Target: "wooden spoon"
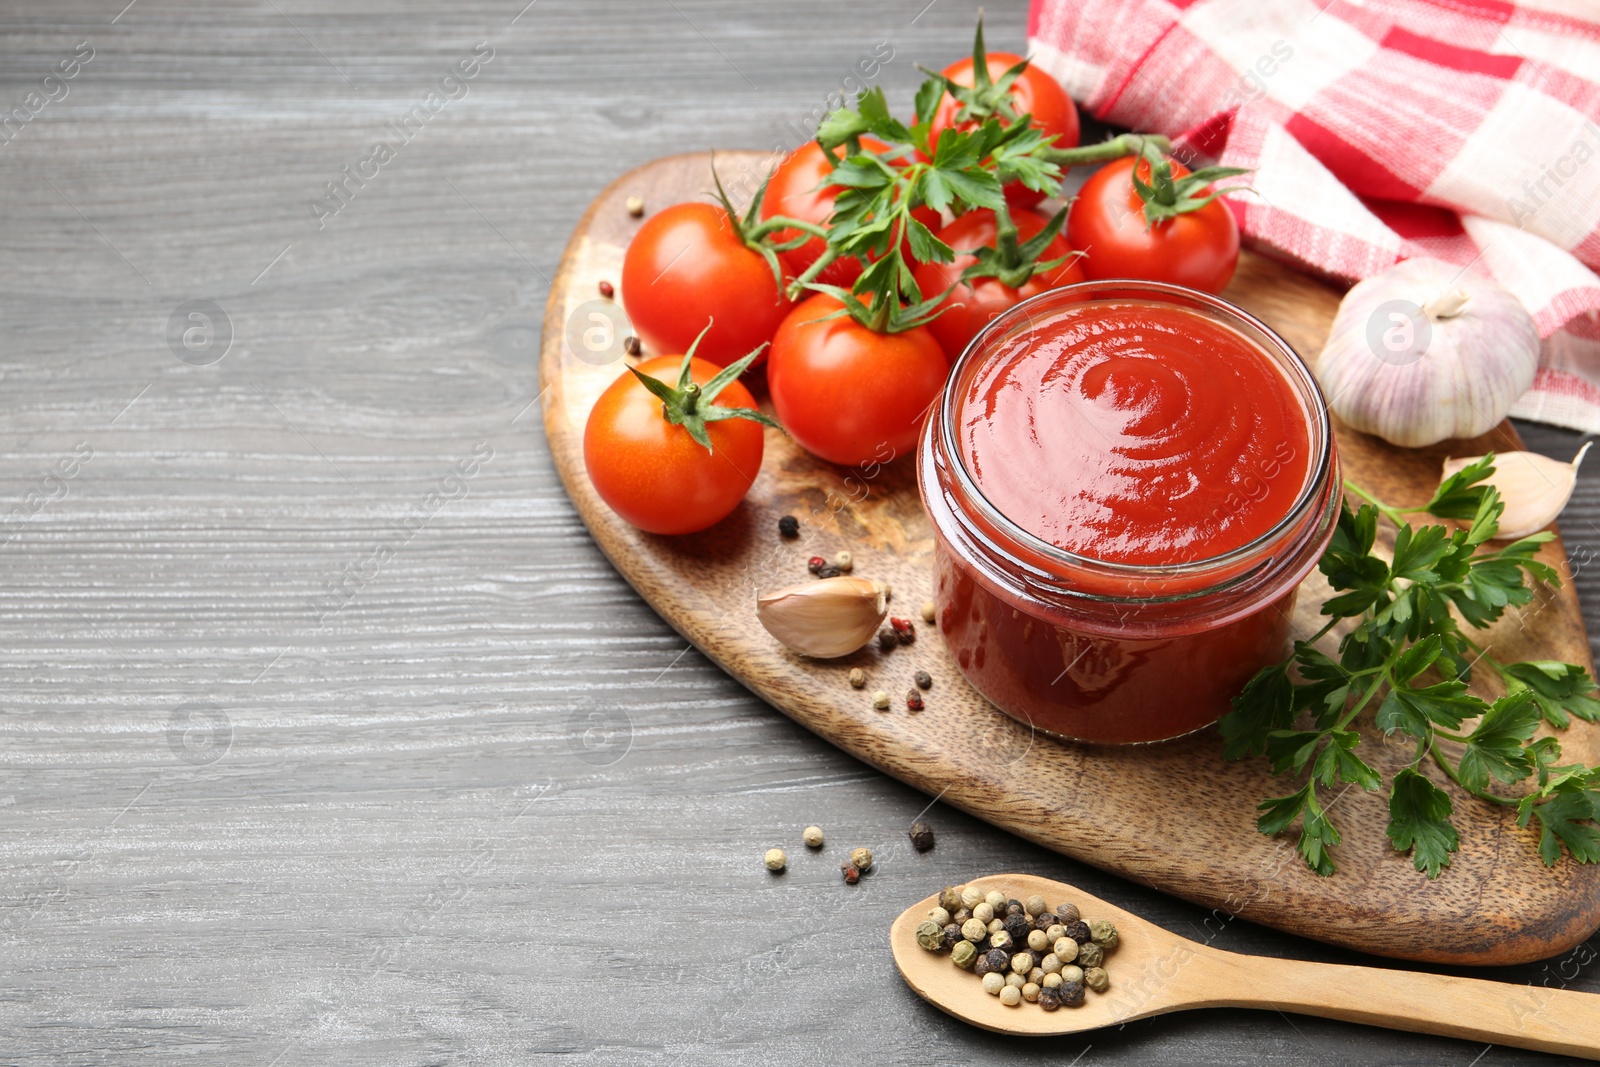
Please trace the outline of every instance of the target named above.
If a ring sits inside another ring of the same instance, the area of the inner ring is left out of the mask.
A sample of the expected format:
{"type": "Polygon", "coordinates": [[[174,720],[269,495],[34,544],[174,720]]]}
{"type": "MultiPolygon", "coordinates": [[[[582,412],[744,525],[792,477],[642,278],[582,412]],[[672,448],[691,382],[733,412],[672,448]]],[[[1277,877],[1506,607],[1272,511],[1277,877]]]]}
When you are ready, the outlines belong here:
{"type": "Polygon", "coordinates": [[[1111,985],[1105,993],[1088,992],[1084,1006],[1048,1012],[1027,1001],[1010,1008],[984,992],[975,974],[954,966],[947,952],[927,952],[916,942],[915,930],[938,901],[937,894],[913,905],[894,920],[890,933],[893,957],[905,980],[918,995],[949,1014],[991,1031],[1036,1036],[1076,1033],[1179,1010],[1214,1007],[1265,1008],[1600,1060],[1600,995],[1433,974],[1242,955],[1215,949],[1179,936],[1064,883],[1022,874],[1001,874],[968,883],[1022,901],[1037,893],[1052,905],[1067,901],[1079,906],[1084,921],[1109,920],[1119,929],[1119,944],[1105,959],[1111,985]]]}

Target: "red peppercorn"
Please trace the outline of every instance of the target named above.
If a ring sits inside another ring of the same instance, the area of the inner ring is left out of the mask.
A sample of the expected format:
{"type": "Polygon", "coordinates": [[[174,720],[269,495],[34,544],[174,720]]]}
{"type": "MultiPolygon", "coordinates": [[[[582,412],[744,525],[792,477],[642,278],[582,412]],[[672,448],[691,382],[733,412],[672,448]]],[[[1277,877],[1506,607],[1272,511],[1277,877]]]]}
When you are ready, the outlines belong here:
{"type": "Polygon", "coordinates": [[[844,881],[848,884],[853,885],[858,883],[860,878],[860,871],[854,864],[847,862],[842,864],[840,868],[844,881]]]}
{"type": "Polygon", "coordinates": [[[601,296],[608,299],[613,298],[615,291],[613,284],[607,280],[600,280],[598,287],[601,296]]]}
{"type": "Polygon", "coordinates": [[[911,689],[907,691],[906,700],[906,704],[908,709],[912,711],[921,711],[924,707],[924,702],[919,692],[915,689],[911,689]]]}
{"type": "Polygon", "coordinates": [[[900,644],[907,645],[914,643],[915,639],[915,628],[910,620],[899,617],[891,617],[889,622],[898,639],[900,644]]]}
{"type": "Polygon", "coordinates": [[[809,558],[808,563],[808,570],[814,575],[818,574],[821,569],[828,563],[822,556],[814,556],[809,558]]]}

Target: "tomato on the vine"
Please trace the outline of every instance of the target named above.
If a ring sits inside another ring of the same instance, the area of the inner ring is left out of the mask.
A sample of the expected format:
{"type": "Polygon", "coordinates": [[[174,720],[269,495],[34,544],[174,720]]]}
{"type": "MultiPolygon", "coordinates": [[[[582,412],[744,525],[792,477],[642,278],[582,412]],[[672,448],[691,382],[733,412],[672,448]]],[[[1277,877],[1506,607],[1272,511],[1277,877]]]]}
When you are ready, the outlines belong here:
{"type": "Polygon", "coordinates": [[[643,223],[626,250],[621,277],[621,298],[631,324],[647,349],[655,353],[683,353],[710,324],[695,354],[720,367],[736,361],[770,338],[793,304],[782,291],[771,260],[746,240],[744,226],[724,208],[710,203],[689,202],[667,207],[643,223]]]}
{"type": "Polygon", "coordinates": [[[681,534],[706,529],[731,513],[746,495],[760,468],[764,449],[763,426],[772,420],[757,411],[755,399],[736,378],[750,363],[749,357],[724,368],[699,357],[670,355],[651,358],[624,373],[603,392],[589,414],[584,433],[584,459],[591,480],[600,497],[626,521],[650,533],[681,534]]]}
{"type": "MultiPolygon", "coordinates": [[[[833,167],[817,141],[810,141],[790,153],[775,169],[768,183],[760,214],[763,220],[779,216],[825,225],[833,214],[835,198],[842,188],[828,183],[833,167]]],[[[790,276],[801,276],[825,252],[825,241],[814,236],[797,247],[778,254],[790,276]]],[[[835,260],[823,268],[814,280],[820,284],[850,287],[864,269],[859,259],[847,256],[835,260]]],[[[924,205],[912,210],[912,215],[931,229],[937,230],[942,221],[937,211],[924,205]]],[[[860,143],[863,150],[876,154],[890,151],[890,146],[872,137],[861,137],[860,143]]],[[[801,233],[793,228],[776,231],[774,241],[784,242],[799,237],[801,233]]],[[[841,146],[832,153],[835,164],[845,158],[846,150],[841,146]]],[[[904,244],[903,250],[909,261],[909,246],[904,244]]]]}
{"type": "MultiPolygon", "coordinates": [[[[1044,136],[1055,135],[1054,147],[1061,149],[1077,146],[1080,134],[1080,122],[1076,105],[1055,79],[1031,63],[1007,85],[1004,76],[1024,58],[1006,52],[987,52],[985,68],[988,75],[980,86],[974,57],[966,57],[945,67],[941,74],[953,84],[972,90],[964,101],[947,92],[931,118],[930,143],[937,144],[938,136],[947,128],[972,129],[984,115],[999,114],[1003,121],[1029,113],[1044,136]]],[[[1044,200],[1047,194],[1012,181],[1004,187],[1008,203],[1028,208],[1044,200]]],[[[981,24],[977,49],[982,52],[981,24]]]]}
{"type": "Polygon", "coordinates": [[[1070,209],[1067,227],[1068,243],[1086,253],[1082,271],[1093,280],[1126,278],[1165,282],[1219,294],[1233,276],[1240,249],[1238,228],[1230,209],[1205,190],[1212,179],[1238,173],[1236,168],[1209,168],[1193,173],[1176,161],[1162,160],[1169,173],[1153,173],[1150,158],[1133,156],[1109,162],[1086,181],[1070,209]],[[1138,185],[1144,185],[1150,194],[1142,194],[1138,185]]]}
{"type": "Polygon", "coordinates": [[[913,451],[925,413],[943,387],[949,364],[940,346],[924,325],[892,333],[879,333],[844,315],[828,318],[845,306],[829,294],[817,294],[798,304],[780,326],[774,338],[768,364],[768,384],[773,405],[788,434],[809,451],[825,460],[844,465],[880,464],[913,451]]]}
{"type": "MultiPolygon", "coordinates": [[[[1078,256],[1073,256],[1066,240],[1057,233],[1036,258],[1042,262],[1069,257],[1057,266],[1034,273],[1018,287],[1012,287],[996,276],[984,276],[961,282],[962,273],[979,259],[970,250],[997,245],[997,225],[994,211],[976,208],[954,221],[937,235],[958,254],[947,264],[929,263],[918,266],[913,273],[924,298],[931,298],[955,285],[938,316],[926,324],[952,362],[957,359],[977,332],[1008,308],[1038,293],[1085,280],[1078,256]]],[[[1050,221],[1041,215],[1021,208],[1010,211],[1020,241],[1025,242],[1039,235],[1050,221]]]]}

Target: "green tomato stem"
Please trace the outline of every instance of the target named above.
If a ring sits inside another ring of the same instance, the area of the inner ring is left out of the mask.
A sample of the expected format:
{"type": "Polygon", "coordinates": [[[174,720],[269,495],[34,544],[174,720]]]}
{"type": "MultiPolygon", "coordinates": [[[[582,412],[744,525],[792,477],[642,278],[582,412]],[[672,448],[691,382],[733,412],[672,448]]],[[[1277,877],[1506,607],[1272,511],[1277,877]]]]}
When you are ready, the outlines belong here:
{"type": "Polygon", "coordinates": [[[1040,154],[1045,159],[1065,167],[1093,164],[1143,154],[1147,145],[1161,153],[1170,148],[1170,140],[1164,136],[1153,134],[1125,133],[1097,144],[1059,149],[1048,149],[1040,154]]]}

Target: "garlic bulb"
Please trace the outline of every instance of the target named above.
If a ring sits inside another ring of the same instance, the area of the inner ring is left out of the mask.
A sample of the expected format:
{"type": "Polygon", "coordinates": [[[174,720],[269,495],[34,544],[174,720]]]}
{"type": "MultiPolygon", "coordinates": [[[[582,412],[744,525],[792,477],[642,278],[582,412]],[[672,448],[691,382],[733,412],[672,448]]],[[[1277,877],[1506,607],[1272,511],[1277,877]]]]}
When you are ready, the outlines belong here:
{"type": "Polygon", "coordinates": [[[758,597],[757,618],[769,633],[793,651],[819,658],[831,658],[846,655],[861,648],[871,640],[887,614],[887,598],[883,584],[860,578],[840,576],[802,584],[758,597]]]}
{"type": "MultiPolygon", "coordinates": [[[[1499,492],[1504,503],[1497,538],[1509,540],[1520,539],[1542,530],[1557,518],[1574,492],[1578,469],[1591,444],[1586,442],[1569,464],[1539,454],[1522,451],[1495,454],[1495,472],[1488,480],[1499,492]]],[[[1483,457],[1445,459],[1442,478],[1447,478],[1483,457]]]]}
{"type": "Polygon", "coordinates": [[[1539,338],[1531,317],[1515,296],[1489,280],[1437,259],[1411,259],[1354,286],[1342,301],[1315,371],[1334,414],[1352,427],[1405,447],[1419,447],[1454,437],[1473,437],[1493,429],[1532,382],[1538,362],[1539,338]]]}

